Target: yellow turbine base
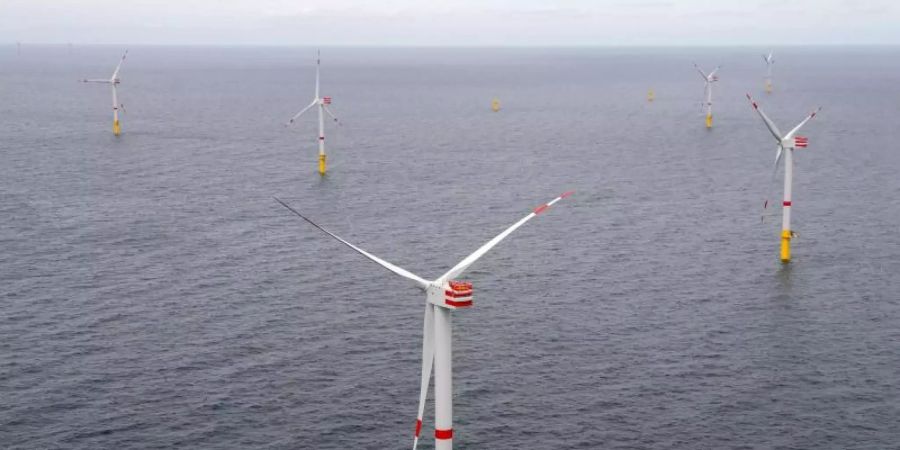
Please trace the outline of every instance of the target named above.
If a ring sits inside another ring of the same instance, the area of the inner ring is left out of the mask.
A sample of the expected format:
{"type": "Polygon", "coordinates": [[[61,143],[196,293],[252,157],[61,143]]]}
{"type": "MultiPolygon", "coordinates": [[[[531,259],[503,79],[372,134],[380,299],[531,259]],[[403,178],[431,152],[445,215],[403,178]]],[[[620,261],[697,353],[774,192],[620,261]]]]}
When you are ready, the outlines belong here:
{"type": "Polygon", "coordinates": [[[118,120],[115,120],[113,124],[113,132],[115,136],[119,136],[121,131],[120,125],[118,120]]]}
{"type": "Polygon", "coordinates": [[[320,175],[325,175],[326,171],[326,156],[325,154],[321,154],[319,155],[318,164],[318,171],[320,175]]]}
{"type": "Polygon", "coordinates": [[[783,263],[789,262],[791,258],[790,245],[792,234],[790,230],[783,230],[781,236],[781,241],[780,258],[783,263]]]}
{"type": "Polygon", "coordinates": [[[773,88],[771,83],[766,83],[765,89],[766,93],[772,93],[773,88]]]}
{"type": "Polygon", "coordinates": [[[713,119],[711,114],[708,114],[706,117],[706,128],[712,128],[713,119]]]}

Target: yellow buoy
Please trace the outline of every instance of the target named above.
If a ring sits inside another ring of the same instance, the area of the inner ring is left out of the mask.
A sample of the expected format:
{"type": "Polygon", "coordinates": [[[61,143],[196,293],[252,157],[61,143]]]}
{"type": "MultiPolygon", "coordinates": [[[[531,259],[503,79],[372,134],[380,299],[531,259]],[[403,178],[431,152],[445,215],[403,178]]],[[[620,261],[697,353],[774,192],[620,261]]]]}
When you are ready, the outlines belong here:
{"type": "Polygon", "coordinates": [[[495,98],[491,100],[491,108],[493,112],[498,112],[501,108],[499,99],[495,98]]]}

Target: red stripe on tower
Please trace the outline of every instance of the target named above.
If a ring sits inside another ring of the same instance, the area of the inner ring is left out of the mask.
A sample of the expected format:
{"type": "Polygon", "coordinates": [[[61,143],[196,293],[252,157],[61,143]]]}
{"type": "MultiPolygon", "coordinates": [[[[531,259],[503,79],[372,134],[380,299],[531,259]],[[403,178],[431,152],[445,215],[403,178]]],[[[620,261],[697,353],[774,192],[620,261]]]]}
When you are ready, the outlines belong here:
{"type": "Polygon", "coordinates": [[[784,201],[782,206],[789,207],[793,204],[792,203],[791,201],[784,201]]]}
{"type": "Polygon", "coordinates": [[[441,440],[448,440],[453,438],[453,430],[451,429],[441,430],[443,429],[435,429],[435,438],[441,440]]]}

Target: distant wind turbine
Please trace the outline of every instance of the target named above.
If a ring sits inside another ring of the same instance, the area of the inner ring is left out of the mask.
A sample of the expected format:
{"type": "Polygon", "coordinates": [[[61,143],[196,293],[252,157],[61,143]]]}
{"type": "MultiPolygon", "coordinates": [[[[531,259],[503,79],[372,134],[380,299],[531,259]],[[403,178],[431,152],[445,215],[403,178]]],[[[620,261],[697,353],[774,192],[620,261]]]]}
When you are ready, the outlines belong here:
{"type": "Polygon", "coordinates": [[[771,50],[768,55],[763,55],[763,58],[766,63],[767,67],[765,82],[765,90],[767,93],[771,93],[773,89],[772,78],[773,67],[774,63],[773,53],[771,50]]]}
{"type": "Polygon", "coordinates": [[[112,93],[113,115],[113,132],[115,136],[120,136],[119,109],[121,106],[124,111],[124,105],[119,104],[117,96],[117,85],[120,84],[119,73],[123,63],[127,57],[128,51],[126,48],[126,50],[112,75],[109,79],[83,79],[82,82],[89,83],[98,83],[111,85],[112,93]]]}
{"type": "Polygon", "coordinates": [[[415,429],[413,450],[418,445],[421,429],[425,403],[433,364],[434,372],[435,414],[435,450],[451,450],[453,437],[452,386],[452,310],[472,307],[472,284],[454,280],[473,264],[512,232],[562,199],[570,196],[573,192],[567,192],[547,203],[540,206],[485,244],[437,279],[429,281],[409,271],[383,260],[348,242],[312,221],[279,199],[275,198],[280,204],[316,228],[390,271],[411,281],[426,293],[423,332],[422,367],[418,412],[415,429]]]}
{"type": "Polygon", "coordinates": [[[318,141],[318,170],[321,175],[325,175],[326,170],[325,136],[324,131],[324,113],[327,113],[335,122],[339,122],[337,118],[328,107],[332,100],[330,96],[320,97],[320,54],[317,50],[316,73],[315,94],[314,98],[310,104],[292,117],[287,125],[293,124],[296,119],[297,119],[312,107],[318,106],[318,124],[319,128],[318,141]]]}
{"type": "Polygon", "coordinates": [[[706,127],[711,128],[713,123],[712,110],[712,83],[717,82],[719,77],[716,74],[720,68],[718,65],[711,73],[707,74],[695,63],[694,64],[695,69],[699,72],[705,83],[705,96],[706,118],[706,127]]]}
{"type": "MultiPolygon", "coordinates": [[[[772,177],[774,182],[780,160],[784,156],[785,173],[784,180],[783,215],[781,238],[780,260],[785,264],[791,260],[790,242],[794,234],[790,226],[792,198],[793,152],[795,148],[806,148],[808,144],[808,138],[801,136],[796,136],[797,132],[820,111],[821,107],[812,112],[802,121],[787,133],[783,134],[762,110],[748,92],[747,97],[753,107],[759,114],[766,126],[777,142],[777,148],[772,177]]],[[[768,197],[764,203],[764,211],[767,207],[769,202],[768,197]]]]}

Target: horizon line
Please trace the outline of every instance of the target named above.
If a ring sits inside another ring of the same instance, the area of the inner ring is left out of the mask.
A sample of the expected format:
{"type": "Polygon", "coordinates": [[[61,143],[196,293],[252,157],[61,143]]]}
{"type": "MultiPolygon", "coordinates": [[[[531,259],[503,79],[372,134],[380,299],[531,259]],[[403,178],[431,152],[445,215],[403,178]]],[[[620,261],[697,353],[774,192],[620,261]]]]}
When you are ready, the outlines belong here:
{"type": "Polygon", "coordinates": [[[838,47],[900,47],[900,43],[823,43],[807,44],[801,43],[781,44],[763,43],[759,44],[747,43],[721,44],[317,44],[239,43],[94,43],[60,42],[8,41],[1,46],[27,45],[52,47],[57,46],[75,46],[98,47],[121,46],[148,47],[268,47],[291,48],[406,48],[410,49],[423,48],[485,48],[502,49],[529,48],[536,49],[545,48],[554,49],[577,48],[739,48],[744,47],[793,48],[838,47]]]}

